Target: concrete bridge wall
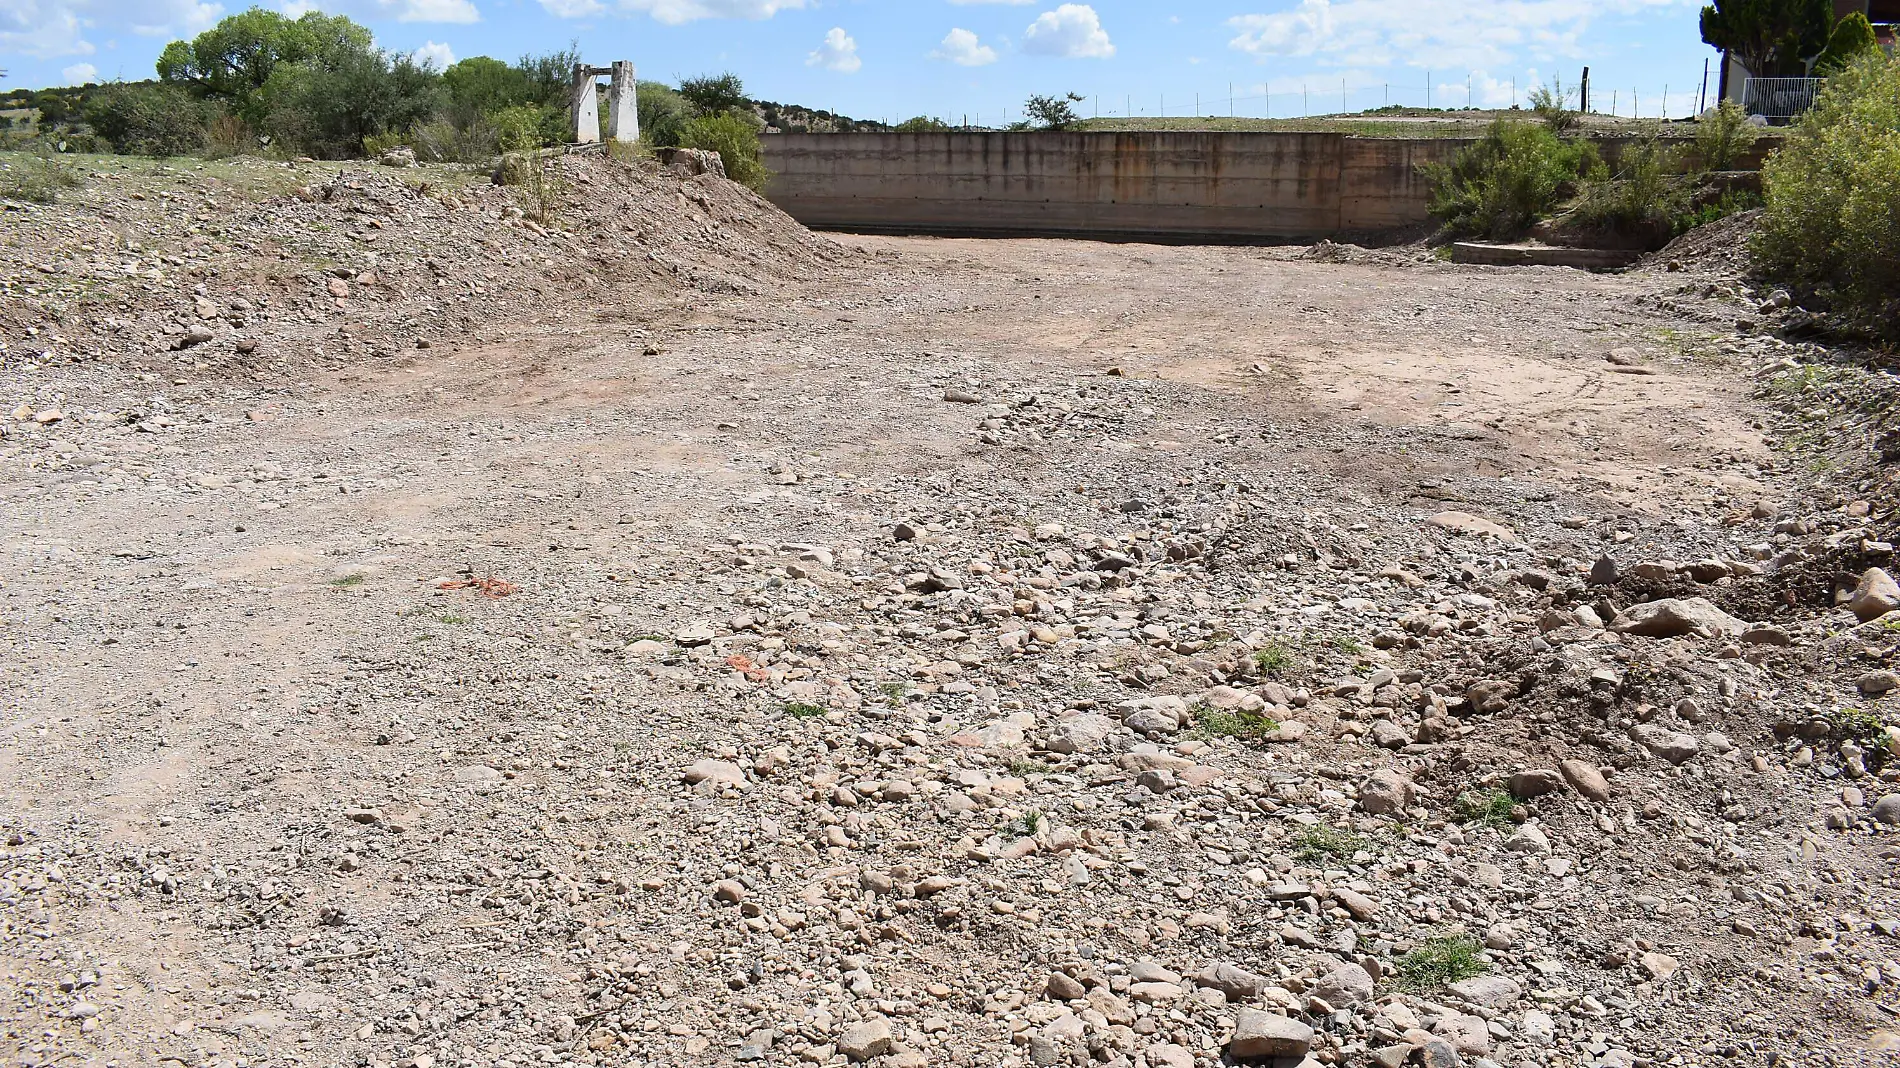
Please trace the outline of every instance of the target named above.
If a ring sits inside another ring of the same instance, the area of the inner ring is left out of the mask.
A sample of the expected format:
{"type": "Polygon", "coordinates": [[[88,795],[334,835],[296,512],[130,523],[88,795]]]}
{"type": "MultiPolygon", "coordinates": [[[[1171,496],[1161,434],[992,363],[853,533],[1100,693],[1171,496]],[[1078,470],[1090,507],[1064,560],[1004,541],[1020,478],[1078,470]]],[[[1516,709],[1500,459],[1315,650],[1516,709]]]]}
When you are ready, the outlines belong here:
{"type": "Polygon", "coordinates": [[[1187,132],[1036,133],[810,134],[767,135],[765,162],[775,175],[767,195],[784,210],[814,229],[983,236],[1083,236],[1107,239],[1246,242],[1312,238],[1404,226],[1426,221],[1427,186],[1418,174],[1419,163],[1446,158],[1465,142],[1457,139],[1373,139],[1329,133],[1209,133],[1187,132]]]}

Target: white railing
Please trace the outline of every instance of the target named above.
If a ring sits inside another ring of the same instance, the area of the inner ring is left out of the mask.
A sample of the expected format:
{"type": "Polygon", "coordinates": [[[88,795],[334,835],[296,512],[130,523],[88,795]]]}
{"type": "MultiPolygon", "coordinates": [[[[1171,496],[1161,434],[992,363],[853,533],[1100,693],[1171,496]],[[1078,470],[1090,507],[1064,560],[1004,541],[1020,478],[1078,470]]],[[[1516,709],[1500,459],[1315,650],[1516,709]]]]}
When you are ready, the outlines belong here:
{"type": "Polygon", "coordinates": [[[1749,77],[1744,82],[1741,104],[1748,115],[1759,115],[1769,119],[1792,119],[1812,107],[1817,91],[1823,80],[1815,78],[1780,77],[1768,78],[1749,77]]]}

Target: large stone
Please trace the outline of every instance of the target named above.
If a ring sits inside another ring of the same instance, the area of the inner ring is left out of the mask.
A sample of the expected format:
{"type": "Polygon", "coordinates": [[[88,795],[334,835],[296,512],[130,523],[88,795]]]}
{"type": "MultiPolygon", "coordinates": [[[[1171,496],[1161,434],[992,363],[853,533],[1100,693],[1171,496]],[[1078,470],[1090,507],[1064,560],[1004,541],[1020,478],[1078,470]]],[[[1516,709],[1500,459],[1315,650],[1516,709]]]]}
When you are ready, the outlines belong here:
{"type": "Polygon", "coordinates": [[[1458,981],[1450,985],[1449,990],[1467,1002],[1488,1009],[1502,1008],[1516,1001],[1522,995],[1522,987],[1516,982],[1503,976],[1485,975],[1458,981]]]}
{"type": "Polygon", "coordinates": [[[1354,963],[1342,963],[1325,975],[1312,990],[1313,994],[1335,1007],[1343,1007],[1370,1001],[1375,991],[1375,981],[1365,969],[1354,963]]]}
{"type": "Polygon", "coordinates": [[[1103,749],[1118,727],[1108,716],[1097,713],[1081,713],[1067,718],[1058,723],[1047,744],[1049,750],[1057,753],[1066,754],[1092,753],[1103,749]]]}
{"type": "Polygon", "coordinates": [[[1673,764],[1682,764],[1696,755],[1700,748],[1700,743],[1692,735],[1671,730],[1658,724],[1640,724],[1631,728],[1630,734],[1641,745],[1655,755],[1673,764]]]}
{"type": "Polygon", "coordinates": [[[1237,1059],[1255,1059],[1273,1057],[1302,1058],[1308,1053],[1314,1036],[1312,1028],[1291,1018],[1255,1009],[1243,1008],[1239,1010],[1235,1029],[1227,1048],[1230,1055],[1237,1059]]]}
{"type": "Polygon", "coordinates": [[[894,1042],[891,1026],[888,1020],[882,1017],[873,1017],[865,1022],[851,1027],[841,1034],[836,1043],[838,1051],[853,1061],[865,1061],[891,1052],[894,1042]]]}
{"type": "Polygon", "coordinates": [[[1608,628],[1615,633],[1657,638],[1672,638],[1692,635],[1706,637],[1741,634],[1749,628],[1747,624],[1727,614],[1706,599],[1698,598],[1668,598],[1633,606],[1622,613],[1608,628]]]}
{"type": "Polygon", "coordinates": [[[1231,1000],[1238,1002],[1256,998],[1271,985],[1266,978],[1227,962],[1219,962],[1209,966],[1196,975],[1195,981],[1198,986],[1219,990],[1231,1000]]]}
{"type": "Polygon", "coordinates": [[[1900,825],[1900,793],[1890,793],[1878,799],[1871,808],[1871,814],[1876,821],[1884,825],[1891,826],[1900,825]]]}
{"type": "Polygon", "coordinates": [[[1847,606],[1861,622],[1865,623],[1900,609],[1900,584],[1883,568],[1871,568],[1862,575],[1847,606]]]}
{"type": "Polygon", "coordinates": [[[1394,769],[1385,769],[1373,774],[1360,785],[1358,792],[1358,801],[1362,809],[1372,814],[1392,814],[1401,812],[1410,805],[1415,793],[1415,786],[1405,775],[1394,769]]]}
{"type": "Polygon", "coordinates": [[[1525,800],[1531,800],[1554,792],[1561,788],[1564,780],[1557,772],[1546,769],[1534,769],[1514,773],[1509,780],[1509,791],[1515,797],[1525,800]]]}
{"type": "Polygon", "coordinates": [[[1517,537],[1511,529],[1494,521],[1462,511],[1444,511],[1431,516],[1426,522],[1430,525],[1453,533],[1479,537],[1491,537],[1506,542],[1517,542],[1517,537]]]}
{"type": "Polygon", "coordinates": [[[1581,795],[1594,803],[1607,804],[1611,795],[1610,784],[1601,771],[1593,764],[1579,760],[1566,760],[1560,763],[1560,770],[1566,781],[1581,795]]]}
{"type": "Polygon", "coordinates": [[[686,767],[682,772],[682,778],[688,784],[710,783],[716,786],[732,786],[743,787],[746,783],[745,773],[738,765],[730,762],[710,759],[702,759],[686,767]]]}

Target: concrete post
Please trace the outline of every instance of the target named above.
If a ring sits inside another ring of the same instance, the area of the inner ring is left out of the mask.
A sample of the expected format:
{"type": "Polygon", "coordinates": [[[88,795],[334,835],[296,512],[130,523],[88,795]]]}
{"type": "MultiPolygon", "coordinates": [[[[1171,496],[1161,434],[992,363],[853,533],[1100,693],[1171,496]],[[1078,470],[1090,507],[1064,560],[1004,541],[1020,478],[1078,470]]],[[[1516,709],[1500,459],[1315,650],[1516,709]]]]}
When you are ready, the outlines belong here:
{"type": "Polygon", "coordinates": [[[585,64],[576,64],[573,73],[573,88],[571,100],[571,116],[576,144],[597,143],[600,139],[596,82],[593,68],[585,64]]]}
{"type": "Polygon", "coordinates": [[[608,140],[629,143],[638,141],[641,135],[637,107],[636,69],[631,61],[613,61],[609,97],[608,140]]]}

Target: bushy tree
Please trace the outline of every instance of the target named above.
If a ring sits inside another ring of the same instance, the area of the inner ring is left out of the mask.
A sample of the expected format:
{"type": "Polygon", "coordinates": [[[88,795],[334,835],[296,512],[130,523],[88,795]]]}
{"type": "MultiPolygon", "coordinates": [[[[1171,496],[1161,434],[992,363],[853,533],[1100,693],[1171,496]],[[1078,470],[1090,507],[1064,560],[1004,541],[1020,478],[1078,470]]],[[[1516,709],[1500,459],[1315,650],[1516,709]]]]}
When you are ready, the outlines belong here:
{"type": "Polygon", "coordinates": [[[1084,98],[1076,93],[1071,92],[1061,96],[1032,95],[1025,104],[1024,110],[1030,123],[1048,130],[1064,130],[1081,121],[1073,105],[1082,102],[1084,98]]]}
{"type": "Polygon", "coordinates": [[[569,105],[573,86],[573,67],[582,61],[577,41],[564,50],[534,55],[523,55],[515,66],[528,83],[530,101],[549,106],[565,108],[569,105]]]}
{"type": "Polygon", "coordinates": [[[680,147],[715,151],[720,155],[728,177],[762,193],[771,176],[764,164],[758,124],[729,111],[700,115],[685,125],[681,132],[680,147]]]}
{"type": "Polygon", "coordinates": [[[1839,310],[1895,338],[1900,338],[1900,60],[1876,50],[1854,57],[1820,92],[1813,108],[1800,118],[1786,146],[1768,159],[1763,172],[1766,207],[1753,249],[1760,269],[1773,278],[1829,300],[1839,310]]]}
{"type": "Polygon", "coordinates": [[[136,85],[109,85],[94,93],[87,101],[82,112],[88,125],[118,153],[164,157],[196,154],[205,148],[208,124],[217,116],[217,107],[196,98],[179,86],[147,83],[136,85]]]}
{"type": "Polygon", "coordinates": [[[942,121],[928,116],[918,116],[906,120],[898,124],[894,129],[898,132],[914,133],[929,132],[944,132],[954,128],[942,121]]]}
{"type": "Polygon", "coordinates": [[[1481,236],[1499,240],[1514,239],[1576,192],[1582,179],[1599,171],[1601,165],[1594,146],[1586,141],[1560,139],[1544,125],[1500,118],[1492,123],[1480,139],[1458,151],[1450,163],[1432,163],[1420,169],[1431,186],[1430,210],[1454,236],[1481,236]]]}
{"type": "Polygon", "coordinates": [[[448,101],[439,76],[405,56],[393,57],[378,50],[354,55],[332,68],[297,63],[278,67],[259,94],[265,113],[265,128],[276,140],[321,158],[351,158],[362,154],[364,138],[405,130],[431,116],[448,101]]]}
{"type": "Polygon", "coordinates": [[[694,108],[686,98],[666,85],[657,82],[641,81],[636,85],[639,122],[642,136],[651,146],[664,147],[680,145],[684,127],[694,118],[694,108]]]}
{"type": "Polygon", "coordinates": [[[1755,77],[1798,76],[1806,74],[1806,60],[1823,50],[1833,23],[1832,0],[1718,0],[1701,10],[1700,26],[1703,42],[1733,55],[1755,77]]]}
{"type": "Polygon", "coordinates": [[[39,93],[34,102],[38,111],[38,122],[44,128],[51,127],[68,120],[72,115],[72,109],[68,100],[62,95],[49,91],[39,93]]]}
{"type": "Polygon", "coordinates": [[[1696,134],[1696,142],[1703,166],[1710,170],[1723,171],[1732,169],[1739,158],[1751,148],[1757,139],[1757,134],[1743,108],[1733,100],[1723,100],[1699,119],[1696,134]]]}
{"type": "Polygon", "coordinates": [[[1827,75],[1843,69],[1858,56],[1879,49],[1878,39],[1871,23],[1865,14],[1857,11],[1848,13],[1836,25],[1824,49],[1814,63],[1813,72],[1817,75],[1827,75]]]}
{"type": "Polygon", "coordinates": [[[281,66],[296,65],[318,70],[333,70],[373,52],[371,32],[343,16],[328,16],[312,11],[294,19],[274,11],[255,7],[224,19],[189,42],[176,40],[167,45],[156,64],[161,81],[187,88],[199,97],[228,102],[232,109],[253,122],[262,118],[257,102],[260,93],[281,66]]]}
{"type": "Polygon", "coordinates": [[[468,123],[508,108],[531,102],[539,102],[536,87],[523,69],[486,56],[477,56],[460,60],[443,72],[442,79],[450,98],[455,119],[461,123],[468,123]]]}
{"type": "Polygon", "coordinates": [[[728,73],[683,79],[679,87],[679,94],[692,104],[701,114],[711,114],[742,108],[750,111],[750,101],[745,95],[743,83],[737,75],[728,73]]]}

